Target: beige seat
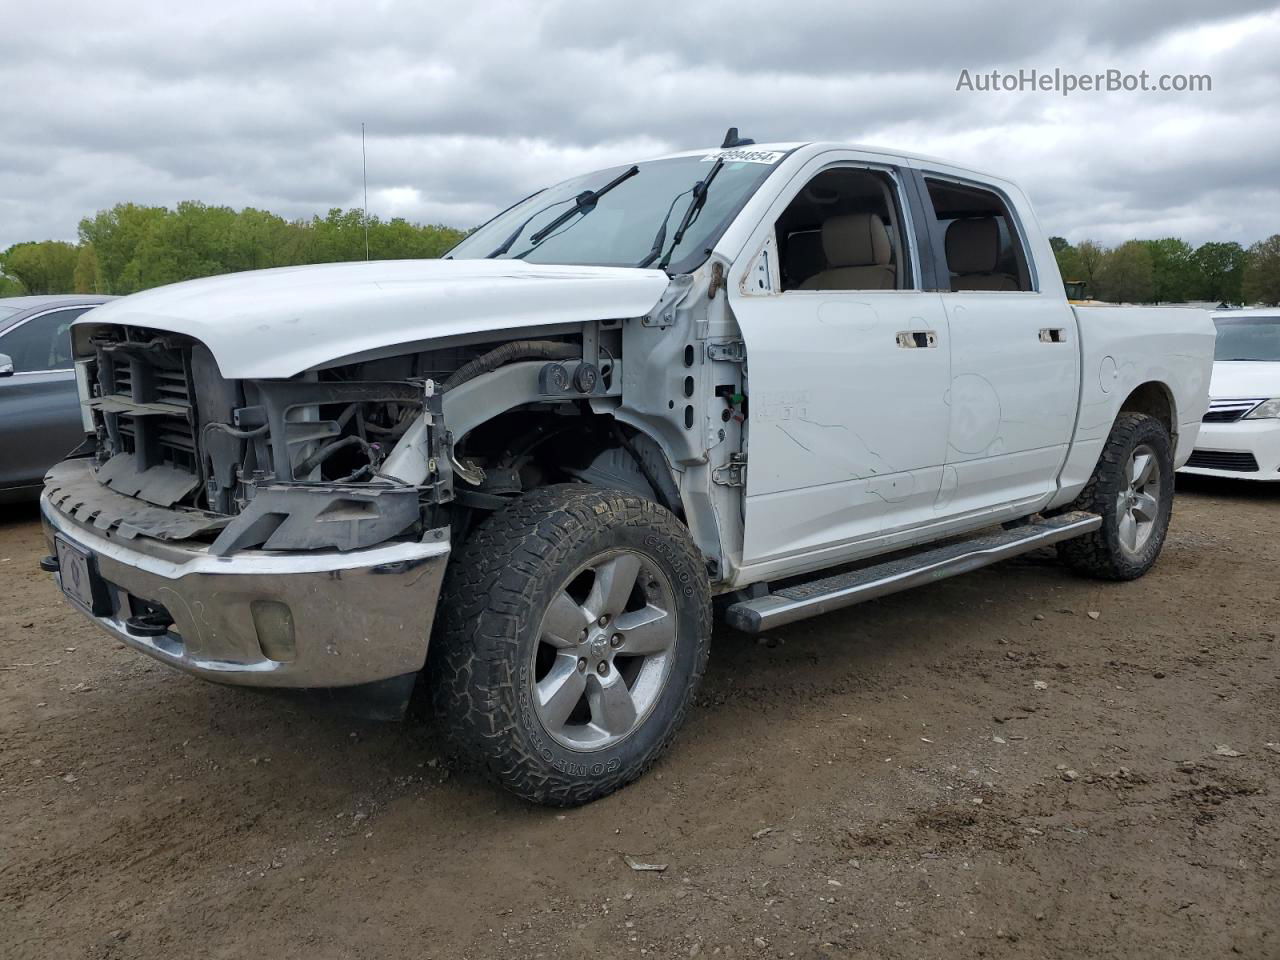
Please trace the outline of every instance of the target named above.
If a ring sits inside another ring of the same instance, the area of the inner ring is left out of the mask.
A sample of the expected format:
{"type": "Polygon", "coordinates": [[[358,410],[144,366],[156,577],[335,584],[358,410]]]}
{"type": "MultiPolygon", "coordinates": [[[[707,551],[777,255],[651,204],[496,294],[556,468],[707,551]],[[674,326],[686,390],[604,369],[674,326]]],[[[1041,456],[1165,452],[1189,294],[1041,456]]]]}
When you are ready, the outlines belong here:
{"type": "Polygon", "coordinates": [[[952,290],[1018,291],[1020,286],[1016,278],[1009,274],[997,271],[1000,258],[1000,241],[997,221],[991,217],[955,220],[947,228],[945,242],[948,267],[952,275],[952,290]]]}
{"type": "Polygon", "coordinates": [[[896,288],[895,268],[891,264],[891,246],[884,224],[876,214],[858,213],[827,218],[822,224],[821,237],[827,268],[801,283],[800,290],[875,290],[896,288]]]}

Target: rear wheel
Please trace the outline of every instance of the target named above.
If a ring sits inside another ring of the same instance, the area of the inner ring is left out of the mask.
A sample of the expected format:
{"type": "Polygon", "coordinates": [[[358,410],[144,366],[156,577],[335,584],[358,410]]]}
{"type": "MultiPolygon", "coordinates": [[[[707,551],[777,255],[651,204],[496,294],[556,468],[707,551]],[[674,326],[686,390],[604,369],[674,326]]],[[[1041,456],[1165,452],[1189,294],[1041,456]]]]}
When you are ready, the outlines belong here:
{"type": "Polygon", "coordinates": [[[499,783],[528,800],[557,805],[584,803],[609,793],[641,775],[675,736],[705,667],[711,630],[709,585],[701,557],[685,528],[668,511],[642,497],[578,484],[535,489],[481,524],[453,560],[440,604],[441,626],[432,644],[428,673],[436,709],[465,756],[476,759],[499,783]]]}
{"type": "Polygon", "coordinates": [[[1171,439],[1162,422],[1146,414],[1124,413],[1117,419],[1090,481],[1070,509],[1091,511],[1103,517],[1102,527],[1088,535],[1058,544],[1059,557],[1075,570],[1103,579],[1126,580],[1142,576],[1154,564],[1164,543],[1171,514],[1174,485],[1171,439]]]}

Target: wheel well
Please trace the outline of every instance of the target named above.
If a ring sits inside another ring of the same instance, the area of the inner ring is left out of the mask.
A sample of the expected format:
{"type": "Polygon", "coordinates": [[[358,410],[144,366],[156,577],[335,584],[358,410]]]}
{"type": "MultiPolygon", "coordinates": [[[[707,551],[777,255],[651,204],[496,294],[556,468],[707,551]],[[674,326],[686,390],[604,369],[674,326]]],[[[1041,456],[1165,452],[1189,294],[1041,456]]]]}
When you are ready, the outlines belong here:
{"type": "Polygon", "coordinates": [[[723,568],[721,530],[708,494],[687,490],[658,438],[607,413],[595,413],[586,402],[549,405],[539,404],[507,410],[474,428],[454,450],[454,458],[485,471],[479,487],[461,481],[454,485],[455,500],[447,506],[454,543],[464,543],[480,519],[530,491],[562,482],[576,482],[616,488],[643,496],[668,509],[690,532],[713,572],[723,568]]]}
{"type": "Polygon", "coordinates": [[[678,485],[666,457],[654,439],[604,413],[593,413],[586,404],[563,404],[556,409],[523,407],[507,410],[480,425],[466,437],[456,454],[486,471],[486,480],[480,489],[508,495],[570,480],[624,488],[645,495],[645,486],[653,491],[652,499],[671,510],[680,520],[685,521],[678,485]]]}
{"type": "Polygon", "coordinates": [[[1162,422],[1171,437],[1175,435],[1177,423],[1173,399],[1165,385],[1154,380],[1141,385],[1131,392],[1120,407],[1120,413],[1142,413],[1153,417],[1162,422]]]}

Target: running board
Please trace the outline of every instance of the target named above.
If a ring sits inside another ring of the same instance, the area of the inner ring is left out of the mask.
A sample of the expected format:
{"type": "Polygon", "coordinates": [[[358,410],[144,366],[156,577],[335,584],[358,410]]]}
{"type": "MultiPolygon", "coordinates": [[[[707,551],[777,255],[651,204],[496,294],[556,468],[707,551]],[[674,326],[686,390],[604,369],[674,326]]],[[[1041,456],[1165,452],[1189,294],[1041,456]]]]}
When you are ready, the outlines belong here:
{"type": "Polygon", "coordinates": [[[928,550],[903,558],[841,574],[785,587],[762,597],[734,603],[727,608],[725,618],[731,626],[748,633],[756,633],[987,566],[1029,551],[1095,531],[1101,526],[1102,517],[1078,510],[928,550]]]}

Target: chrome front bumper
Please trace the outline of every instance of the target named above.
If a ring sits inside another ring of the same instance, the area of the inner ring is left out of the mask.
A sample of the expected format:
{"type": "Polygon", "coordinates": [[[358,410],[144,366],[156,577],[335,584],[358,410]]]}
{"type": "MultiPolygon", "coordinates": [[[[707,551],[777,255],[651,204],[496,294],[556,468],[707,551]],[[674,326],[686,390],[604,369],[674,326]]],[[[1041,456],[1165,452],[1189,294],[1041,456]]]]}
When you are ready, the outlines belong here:
{"type": "Polygon", "coordinates": [[[52,555],[54,535],[89,554],[107,590],[99,615],[68,599],[99,626],[129,646],[183,671],[217,682],[264,687],[351,687],[405,676],[422,668],[450,546],[447,529],[431,530],[424,542],[394,542],[363,550],[298,552],[242,551],[226,558],[209,556],[203,544],[105,534],[66,515],[41,496],[41,515],[52,555]],[[163,606],[174,620],[167,631],[154,636],[136,636],[125,624],[142,606],[139,601],[163,606]]]}

